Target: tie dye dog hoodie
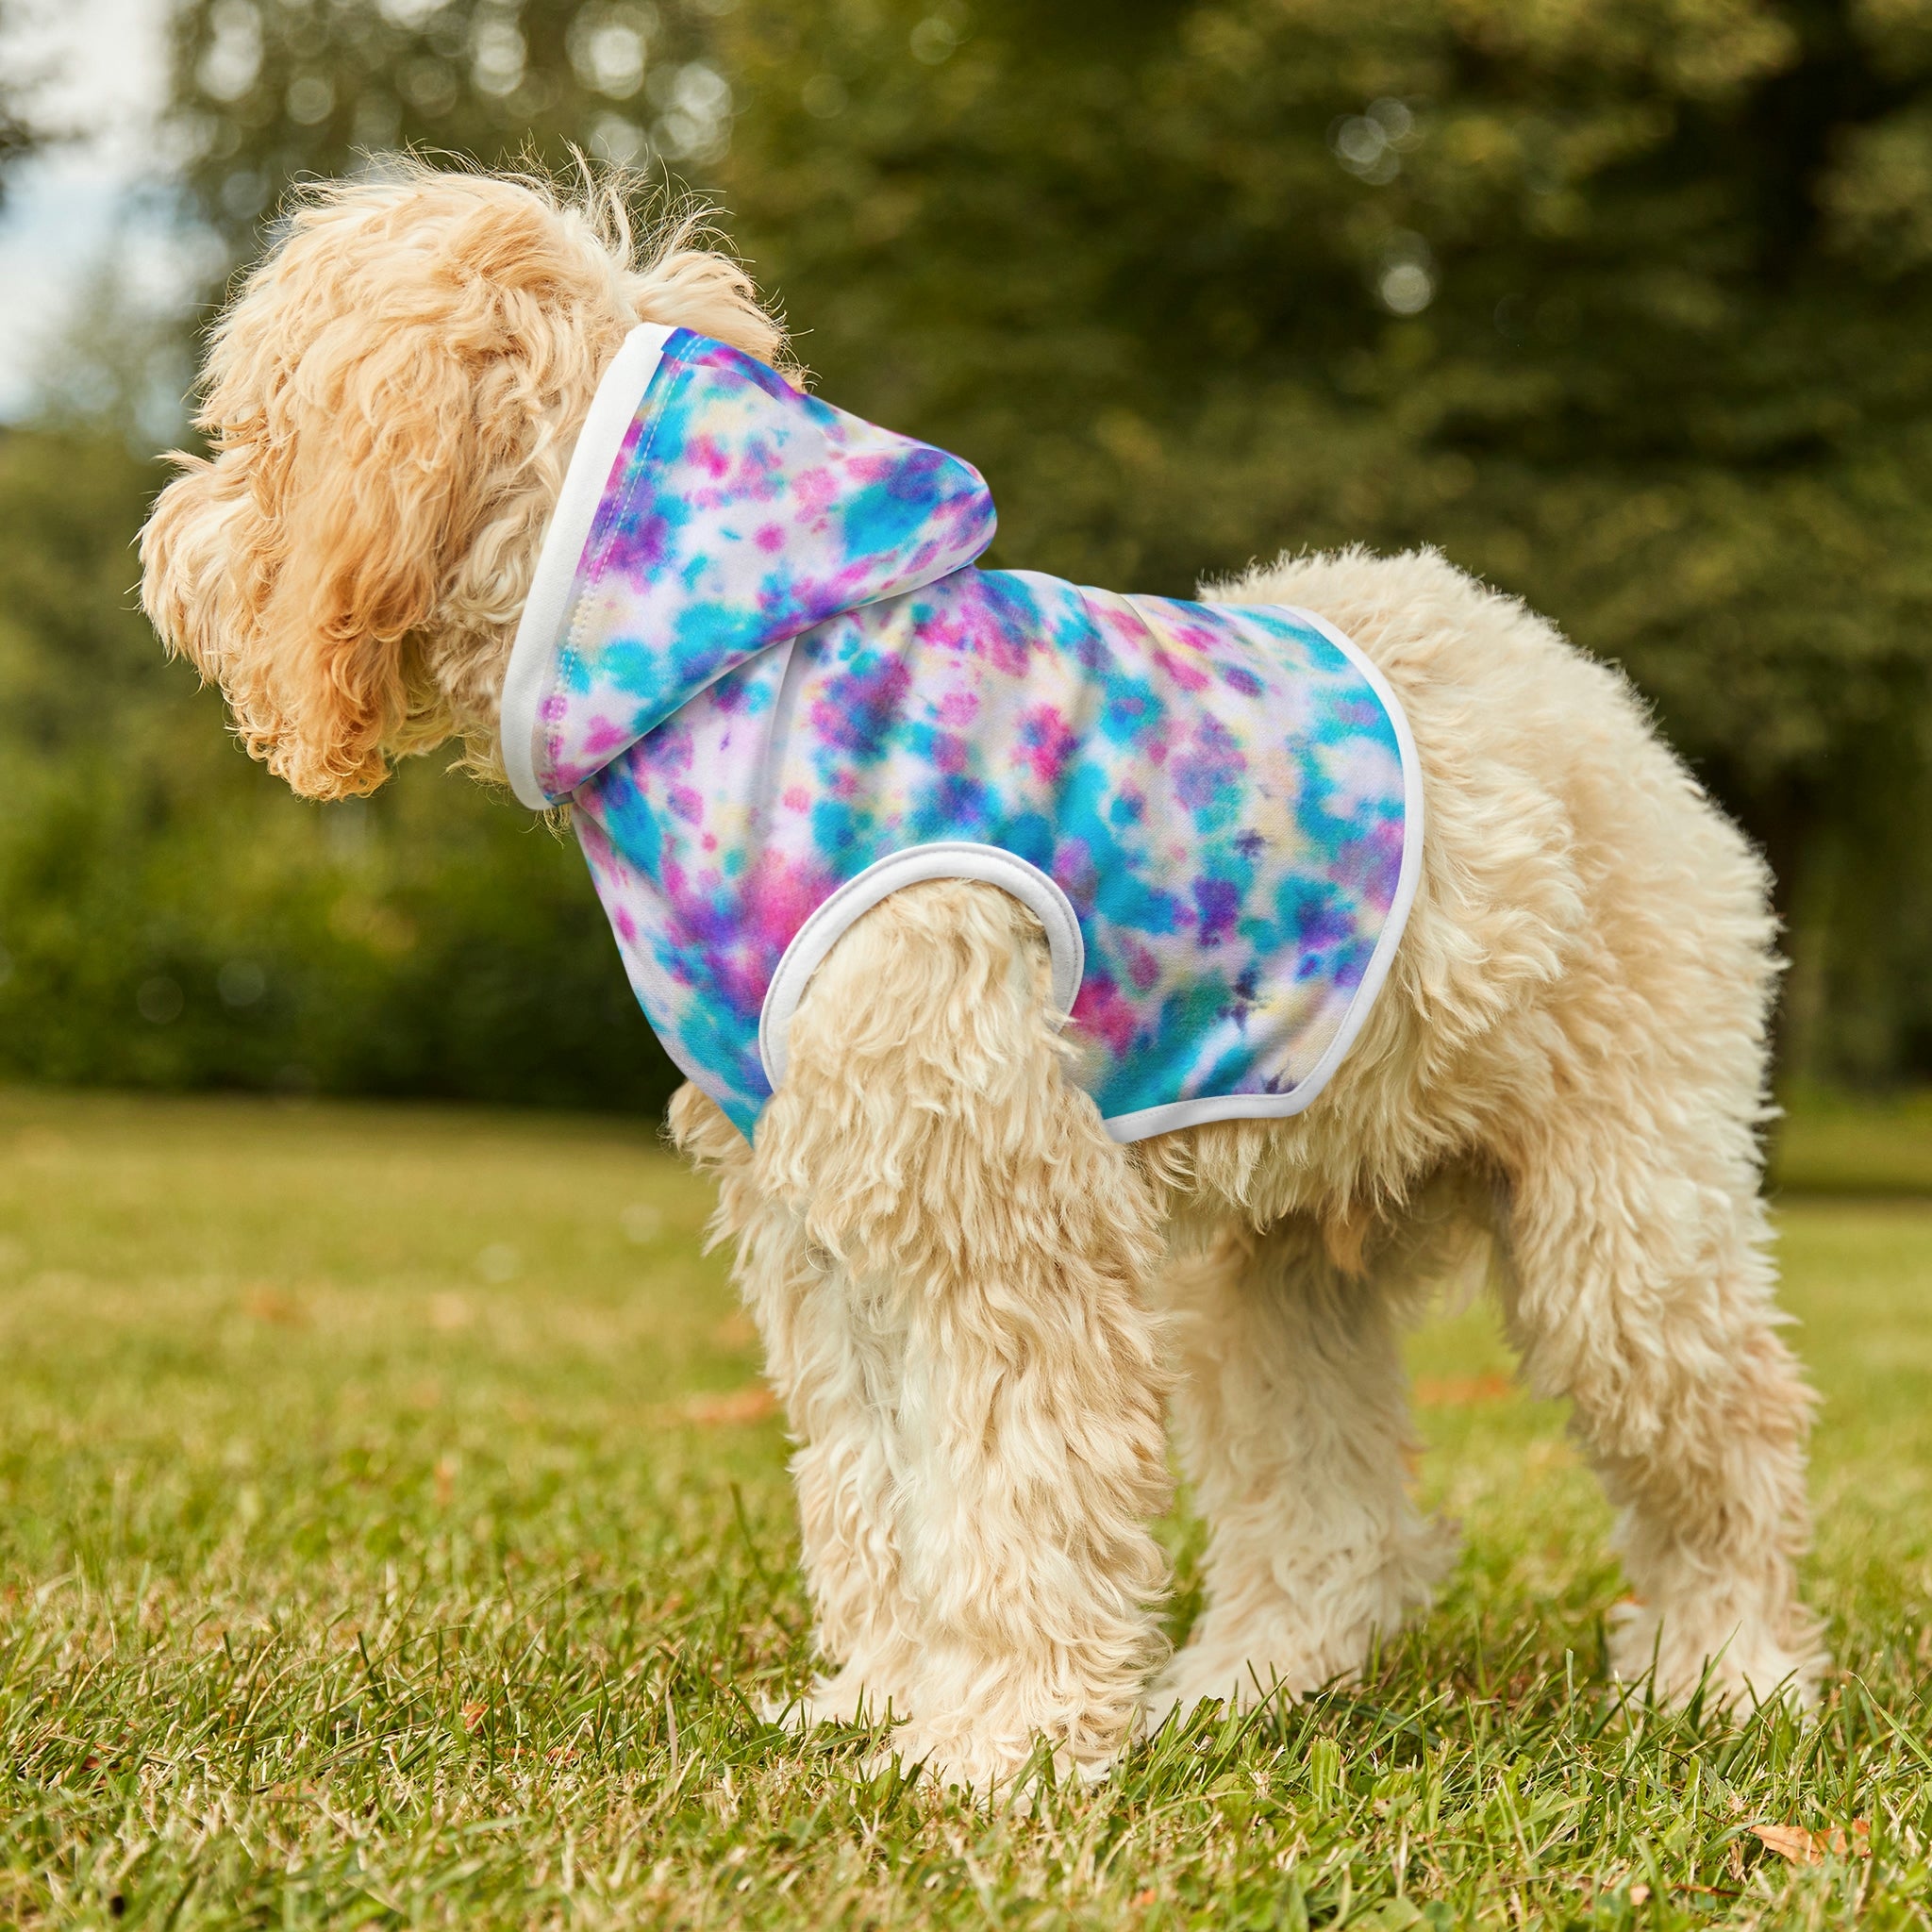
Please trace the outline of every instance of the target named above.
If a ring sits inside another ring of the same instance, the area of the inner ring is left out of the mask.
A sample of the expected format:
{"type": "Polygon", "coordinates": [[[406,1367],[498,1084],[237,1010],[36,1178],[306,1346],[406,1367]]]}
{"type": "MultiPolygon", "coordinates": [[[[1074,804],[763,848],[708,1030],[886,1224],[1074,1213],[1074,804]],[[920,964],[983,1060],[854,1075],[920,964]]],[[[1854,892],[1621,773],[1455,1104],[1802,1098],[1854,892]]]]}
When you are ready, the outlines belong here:
{"type": "Polygon", "coordinates": [[[1415,749],[1396,701],[1374,667],[1321,618],[1289,608],[1206,605],[1079,588],[1039,574],[975,568],[995,529],[987,486],[966,462],[831,408],[728,346],[684,330],[635,330],[603,380],[569,466],[513,648],[502,706],[502,758],[519,798],[539,810],[565,799],[641,1008],[675,1061],[747,1135],[784,1074],[787,1024],[815,969],[851,922],[898,886],[941,876],[987,880],[1038,915],[1051,952],[1053,988],[1079,1047],[1078,1074],[1119,1141],[1218,1118],[1291,1115],[1309,1104],[1347,1050],[1386,974],[1416,886],[1423,827],[1415,749]]]}

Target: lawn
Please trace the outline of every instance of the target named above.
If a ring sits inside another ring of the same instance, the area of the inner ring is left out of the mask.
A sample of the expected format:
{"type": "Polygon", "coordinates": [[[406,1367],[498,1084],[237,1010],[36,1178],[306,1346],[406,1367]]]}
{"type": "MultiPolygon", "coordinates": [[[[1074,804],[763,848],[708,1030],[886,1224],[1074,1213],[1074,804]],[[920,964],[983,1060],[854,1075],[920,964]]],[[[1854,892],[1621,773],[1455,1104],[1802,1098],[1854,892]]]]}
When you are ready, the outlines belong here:
{"type": "MultiPolygon", "coordinates": [[[[792,1738],[760,1721],[758,1700],[808,1668],[782,1433],[758,1391],[755,1340],[699,1237],[708,1199],[639,1125],[428,1110],[0,1094],[0,1924],[1118,1926],[1932,1925],[1932,1726],[1918,1687],[1932,1666],[1932,1201],[1805,1195],[1805,1186],[1924,1187],[1932,1114],[1802,1116],[1782,1156],[1780,1232],[1797,1337],[1825,1398],[1815,1447],[1819,1537],[1807,1581],[1840,1663],[1819,1719],[1691,1723],[1633,1709],[1604,1684],[1601,1619],[1623,1587],[1605,1551],[1607,1513],[1552,1409],[1521,1397],[1486,1313],[1434,1324],[1415,1340],[1428,1496],[1463,1521],[1468,1550],[1436,1613],[1381,1657],[1361,1691],[1157,1738],[1095,1792],[1041,1793],[1030,1816],[982,1813],[923,1784],[859,1776],[863,1733],[792,1738]],[[1766,1848],[1759,1824],[1844,1844],[1803,1865],[1766,1848]]],[[[1185,1614],[1192,1538],[1174,1524],[1185,1614]]]]}

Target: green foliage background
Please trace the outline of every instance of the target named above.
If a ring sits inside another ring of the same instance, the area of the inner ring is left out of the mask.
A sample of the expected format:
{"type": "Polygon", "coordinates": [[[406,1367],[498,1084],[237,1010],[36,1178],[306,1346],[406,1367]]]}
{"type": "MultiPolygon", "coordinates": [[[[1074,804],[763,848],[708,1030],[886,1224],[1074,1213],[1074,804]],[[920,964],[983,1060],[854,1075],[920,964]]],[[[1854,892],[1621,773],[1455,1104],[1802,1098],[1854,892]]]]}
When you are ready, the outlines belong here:
{"type": "Polygon", "coordinates": [[[0,1069],[63,1082],[452,1095],[540,1103],[655,1108],[673,1080],[629,994],[579,857],[538,822],[420,760],[375,799],[322,808],[294,799],[233,747],[216,697],[162,658],[127,590],[137,569],[128,545],[153,482],[151,466],[96,436],[56,429],[12,433],[0,450],[0,1069]]]}
{"type": "MultiPolygon", "coordinates": [[[[1932,0],[192,0],[178,17],[175,121],[192,213],[245,261],[285,182],[398,144],[564,164],[568,141],[720,197],[727,232],[789,315],[825,394],[966,455],[987,473],[1003,513],[997,561],[1168,593],[1288,546],[1434,542],[1629,669],[1674,741],[1773,858],[1794,960],[1783,1035],[1788,1073],[1865,1081],[1932,1073],[1932,0]]],[[[0,828],[0,1064],[59,1077],[369,1088],[654,1105],[669,1076],[632,1011],[580,866],[511,808],[425,769],[351,816],[296,806],[246,768],[126,608],[127,541],[153,477],[97,435],[69,426],[0,444],[0,782],[26,805],[0,828]]]]}

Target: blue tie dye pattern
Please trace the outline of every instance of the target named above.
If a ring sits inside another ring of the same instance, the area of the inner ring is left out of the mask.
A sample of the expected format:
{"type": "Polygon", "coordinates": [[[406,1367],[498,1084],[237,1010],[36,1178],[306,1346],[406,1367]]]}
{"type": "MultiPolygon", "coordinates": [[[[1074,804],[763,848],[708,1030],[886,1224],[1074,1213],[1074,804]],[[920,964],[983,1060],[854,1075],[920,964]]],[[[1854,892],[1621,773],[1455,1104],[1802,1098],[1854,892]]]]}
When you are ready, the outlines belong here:
{"type": "Polygon", "coordinates": [[[970,466],[811,400],[728,347],[681,331],[672,336],[614,465],[582,557],[535,731],[536,767],[546,796],[573,798],[576,827],[642,1007],[674,1057],[748,1134],[771,1091],[758,1043],[760,1013],[785,951],[815,909],[874,862],[933,841],[967,841],[1018,856],[1058,885],[1078,920],[1087,965],[1072,1012],[1083,1083],[1126,1138],[1189,1118],[1292,1111],[1354,1019],[1357,993],[1398,930],[1415,858],[1412,751],[1376,684],[1334,635],[1301,612],[1119,595],[1036,575],[973,568],[994,528],[991,498],[970,466]]]}

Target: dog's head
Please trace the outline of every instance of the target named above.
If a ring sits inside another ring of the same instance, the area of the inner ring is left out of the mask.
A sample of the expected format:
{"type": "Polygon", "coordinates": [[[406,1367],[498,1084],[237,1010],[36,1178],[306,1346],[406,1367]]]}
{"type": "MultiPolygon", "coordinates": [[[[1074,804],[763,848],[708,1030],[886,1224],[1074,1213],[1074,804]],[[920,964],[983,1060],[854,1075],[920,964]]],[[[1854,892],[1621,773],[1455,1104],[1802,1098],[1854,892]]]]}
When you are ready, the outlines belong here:
{"type": "Polygon", "coordinates": [[[142,536],[143,605],[165,642],[223,689],[246,748],[305,796],[334,798],[375,790],[395,758],[461,735],[474,766],[493,765],[496,707],[510,641],[572,445],[604,368],[639,320],[691,326],[769,361],[782,354],[782,336],[733,260],[695,245],[691,219],[643,252],[635,245],[617,188],[593,189],[573,201],[541,182],[408,166],[386,176],[308,189],[297,196],[279,244],[248,276],[210,337],[198,419],[212,455],[174,458],[182,472],[162,492],[142,536]]]}

